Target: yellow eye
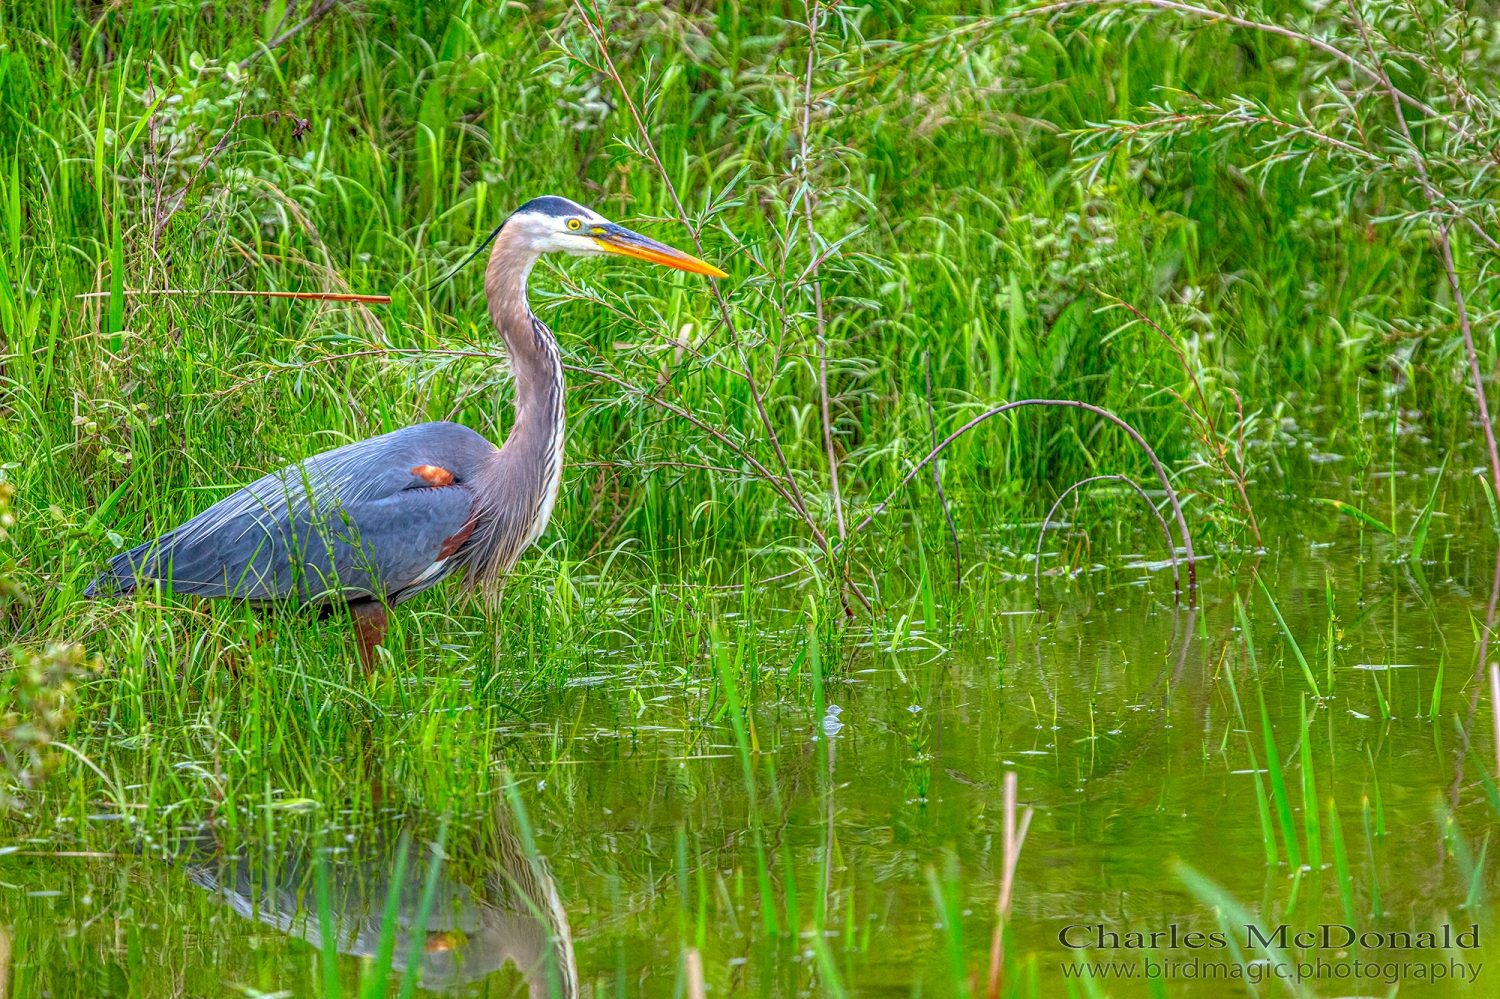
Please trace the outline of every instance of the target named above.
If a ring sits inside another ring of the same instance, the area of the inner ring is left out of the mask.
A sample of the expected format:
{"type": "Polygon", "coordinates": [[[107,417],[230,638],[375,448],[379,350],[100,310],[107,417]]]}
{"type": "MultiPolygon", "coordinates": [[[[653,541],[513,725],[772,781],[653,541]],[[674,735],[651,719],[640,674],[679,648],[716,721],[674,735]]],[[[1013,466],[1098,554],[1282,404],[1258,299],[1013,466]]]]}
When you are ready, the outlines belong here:
{"type": "Polygon", "coordinates": [[[570,230],[578,230],[581,226],[580,220],[576,218],[568,219],[567,225],[570,230]]]}

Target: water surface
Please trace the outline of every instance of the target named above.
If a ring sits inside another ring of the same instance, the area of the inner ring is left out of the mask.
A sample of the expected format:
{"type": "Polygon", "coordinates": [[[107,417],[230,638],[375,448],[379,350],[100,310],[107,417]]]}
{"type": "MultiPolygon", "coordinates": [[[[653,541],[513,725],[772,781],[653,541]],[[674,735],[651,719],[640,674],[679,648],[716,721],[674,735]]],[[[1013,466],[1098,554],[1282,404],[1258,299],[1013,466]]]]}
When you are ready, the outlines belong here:
{"type": "MultiPolygon", "coordinates": [[[[1491,835],[1498,815],[1488,697],[1474,677],[1495,561],[1486,524],[1436,517],[1423,565],[1403,559],[1403,544],[1313,506],[1283,499],[1259,559],[1216,557],[1202,563],[1197,600],[1176,601],[1150,536],[1100,555],[1096,571],[1046,578],[1039,613],[1026,578],[992,585],[981,600],[941,602],[932,628],[916,595],[902,613],[850,622],[819,698],[795,613],[721,617],[719,654],[738,665],[749,725],[754,801],[708,647],[699,662],[646,670],[624,653],[588,665],[522,716],[492,713],[481,744],[452,745],[440,736],[418,756],[430,768],[475,768],[475,793],[439,803],[424,791],[436,778],[369,746],[348,801],[300,800],[294,788],[269,788],[253,819],[143,838],[141,812],[14,816],[1,822],[0,909],[12,996],[322,994],[322,948],[331,937],[345,994],[380,961],[383,927],[396,982],[410,969],[425,990],[468,996],[683,996],[685,946],[701,951],[710,994],[911,996],[983,993],[999,881],[1003,774],[1018,773],[1020,802],[1034,811],[1017,873],[1004,988],[1015,995],[1233,995],[1246,986],[1201,977],[1274,975],[1266,950],[1247,946],[1246,917],[1266,934],[1350,923],[1360,933],[1434,932],[1447,949],[1397,950],[1375,946],[1285,947],[1287,964],[1374,962],[1375,978],[1267,982],[1251,994],[1390,995],[1462,995],[1494,995],[1491,835]],[[1261,703],[1271,727],[1303,869],[1293,871],[1271,788],[1261,703]],[[1067,976],[1081,961],[1118,961],[1110,975],[1141,975],[1148,959],[1169,978],[1077,982],[1067,976]],[[1269,584],[1308,669],[1285,640],[1254,573],[1269,584]],[[1423,979],[1455,965],[1481,968],[1479,982],[1423,979]],[[1257,792],[1257,769],[1278,857],[1269,864],[1257,792]],[[327,912],[318,909],[318,856],[329,880],[327,912]],[[432,843],[446,818],[444,861],[434,869],[432,843]],[[435,871],[427,923],[419,926],[428,871],[435,871]],[[1319,810],[1313,858],[1304,807],[1319,810]],[[1478,947],[1459,947],[1457,934],[1478,925],[1478,947]],[[396,869],[403,832],[412,840],[404,870],[396,869]],[[1235,599],[1253,622],[1247,646],[1235,599]]],[[[1431,476],[1403,489],[1425,494],[1431,476]]]]}

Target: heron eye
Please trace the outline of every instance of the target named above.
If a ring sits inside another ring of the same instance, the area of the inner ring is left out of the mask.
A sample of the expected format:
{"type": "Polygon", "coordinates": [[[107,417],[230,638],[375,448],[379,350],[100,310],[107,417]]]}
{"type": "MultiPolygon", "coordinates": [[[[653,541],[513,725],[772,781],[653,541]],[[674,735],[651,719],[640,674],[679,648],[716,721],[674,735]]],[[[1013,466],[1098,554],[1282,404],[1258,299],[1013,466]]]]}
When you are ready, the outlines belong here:
{"type": "Polygon", "coordinates": [[[575,231],[581,228],[581,222],[576,217],[568,220],[567,224],[569,229],[575,231]]]}

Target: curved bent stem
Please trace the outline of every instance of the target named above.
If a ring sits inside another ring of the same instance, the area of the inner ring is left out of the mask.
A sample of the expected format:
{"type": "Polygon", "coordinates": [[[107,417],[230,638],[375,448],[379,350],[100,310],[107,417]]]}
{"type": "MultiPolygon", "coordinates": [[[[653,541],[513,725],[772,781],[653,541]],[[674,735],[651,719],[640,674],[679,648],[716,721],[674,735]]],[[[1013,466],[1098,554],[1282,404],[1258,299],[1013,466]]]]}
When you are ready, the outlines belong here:
{"type": "Polygon", "coordinates": [[[910,469],[900,483],[852,530],[851,535],[860,532],[885,511],[898,493],[914,479],[916,475],[950,445],[968,431],[994,417],[1006,412],[1024,407],[1048,407],[1082,409],[1104,418],[1122,429],[1146,454],[1154,469],[1172,507],[1188,565],[1190,592],[1196,592],[1196,570],[1191,538],[1179,500],[1164,467],[1151,447],[1135,429],[1119,417],[1098,406],[1074,400],[1025,399],[1003,404],[978,415],[953,432],[910,469]]]}
{"type": "Polygon", "coordinates": [[[1180,589],[1180,580],[1177,556],[1168,525],[1143,488],[1131,478],[1122,474],[1105,474],[1086,478],[1073,483],[1062,492],[1049,510],[1042,523],[1038,538],[1034,562],[1034,594],[1037,607],[1041,608],[1040,583],[1040,559],[1046,531],[1053,517],[1068,495],[1092,483],[1113,480],[1125,483],[1134,489],[1156,518],[1165,540],[1173,572],[1174,590],[1180,589]]]}

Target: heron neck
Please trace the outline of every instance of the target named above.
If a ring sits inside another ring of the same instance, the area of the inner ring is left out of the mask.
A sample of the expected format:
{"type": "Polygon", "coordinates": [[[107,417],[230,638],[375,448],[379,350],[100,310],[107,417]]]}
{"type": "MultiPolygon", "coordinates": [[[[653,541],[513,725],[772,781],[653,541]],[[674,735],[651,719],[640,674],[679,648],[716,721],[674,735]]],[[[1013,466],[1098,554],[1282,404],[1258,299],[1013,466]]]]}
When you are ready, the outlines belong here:
{"type": "Polygon", "coordinates": [[[527,299],[527,278],[539,254],[522,240],[502,231],[491,254],[486,272],[485,289],[490,316],[506,345],[510,359],[515,389],[516,422],[505,444],[533,440],[540,443],[550,442],[560,424],[563,380],[560,354],[550,332],[534,321],[527,299]]]}

